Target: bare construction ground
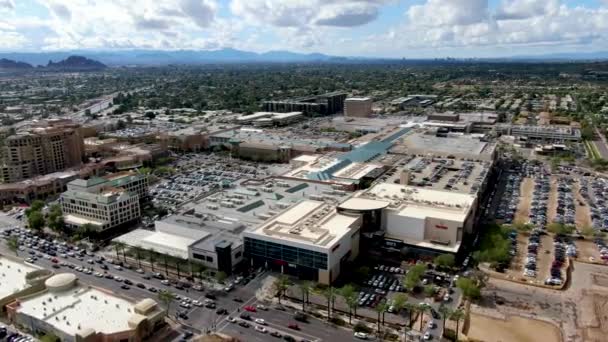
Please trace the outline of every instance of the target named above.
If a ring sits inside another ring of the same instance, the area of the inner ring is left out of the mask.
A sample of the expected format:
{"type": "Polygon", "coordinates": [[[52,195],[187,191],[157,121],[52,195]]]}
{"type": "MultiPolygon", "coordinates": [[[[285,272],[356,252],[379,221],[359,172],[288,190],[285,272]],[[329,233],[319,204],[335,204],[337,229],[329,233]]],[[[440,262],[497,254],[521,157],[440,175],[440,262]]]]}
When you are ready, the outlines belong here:
{"type": "Polygon", "coordinates": [[[550,323],[538,320],[515,316],[509,316],[504,320],[473,313],[471,316],[471,325],[468,333],[468,337],[475,340],[490,342],[504,342],[508,341],[529,342],[558,342],[562,340],[560,329],[556,326],[550,323]]]}
{"type": "Polygon", "coordinates": [[[551,176],[550,181],[550,191],[548,200],[547,205],[547,223],[552,223],[556,215],[557,203],[557,179],[555,176],[551,176]]]}
{"type": "Polygon", "coordinates": [[[530,209],[532,199],[533,195],[534,185],[535,181],[531,178],[524,178],[520,186],[520,196],[517,210],[515,216],[514,222],[521,223],[527,223],[529,219],[530,209]]]}
{"type": "Polygon", "coordinates": [[[573,183],[572,192],[574,193],[575,201],[575,224],[578,229],[581,229],[585,227],[591,227],[592,223],[590,210],[586,201],[579,193],[580,189],[580,185],[577,181],[574,185],[573,183]]]}

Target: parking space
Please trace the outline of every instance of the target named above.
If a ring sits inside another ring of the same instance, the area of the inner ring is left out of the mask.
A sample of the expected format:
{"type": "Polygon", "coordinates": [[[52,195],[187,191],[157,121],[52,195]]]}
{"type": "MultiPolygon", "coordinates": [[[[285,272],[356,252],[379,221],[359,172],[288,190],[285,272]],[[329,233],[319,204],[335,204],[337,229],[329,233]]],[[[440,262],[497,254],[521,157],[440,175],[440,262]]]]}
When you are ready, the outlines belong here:
{"type": "Polygon", "coordinates": [[[399,267],[394,267],[382,265],[377,265],[370,276],[360,284],[362,287],[358,297],[358,306],[373,308],[385,298],[390,293],[405,292],[402,281],[405,270],[399,267]]]}

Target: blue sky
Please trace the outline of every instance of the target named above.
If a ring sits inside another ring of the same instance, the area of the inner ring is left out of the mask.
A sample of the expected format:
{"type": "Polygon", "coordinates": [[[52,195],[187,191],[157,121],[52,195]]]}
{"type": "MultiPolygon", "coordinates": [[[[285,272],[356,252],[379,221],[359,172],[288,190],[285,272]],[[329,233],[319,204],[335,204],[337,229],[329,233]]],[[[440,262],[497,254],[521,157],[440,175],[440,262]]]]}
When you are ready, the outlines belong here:
{"type": "Polygon", "coordinates": [[[414,57],[484,57],[608,50],[608,0],[237,0],[0,0],[0,51],[43,51],[85,49],[105,50],[128,49],[216,49],[228,47],[252,51],[287,50],[302,52],[320,52],[339,56],[414,57]]]}

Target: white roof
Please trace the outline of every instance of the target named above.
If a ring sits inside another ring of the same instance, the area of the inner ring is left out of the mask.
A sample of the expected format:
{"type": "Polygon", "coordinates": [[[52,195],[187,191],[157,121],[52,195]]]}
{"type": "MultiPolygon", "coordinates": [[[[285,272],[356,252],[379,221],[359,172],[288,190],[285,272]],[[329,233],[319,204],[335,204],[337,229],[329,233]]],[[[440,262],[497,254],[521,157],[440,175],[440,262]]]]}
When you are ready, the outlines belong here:
{"type": "Polygon", "coordinates": [[[43,292],[39,295],[21,299],[18,312],[34,317],[72,336],[89,329],[106,334],[112,334],[132,329],[128,325],[129,320],[134,314],[134,305],[126,300],[87,286],[78,285],[66,291],[56,292],[43,292]]]}
{"type": "Polygon", "coordinates": [[[82,217],[71,214],[67,214],[69,215],[64,215],[64,219],[66,223],[77,225],[82,226],[80,225],[90,224],[98,226],[103,226],[104,222],[87,218],[82,217]]]}
{"type": "Polygon", "coordinates": [[[0,256],[0,299],[1,299],[20,291],[28,287],[26,280],[26,275],[31,272],[38,270],[38,268],[22,263],[17,262],[0,256]]]}
{"type": "Polygon", "coordinates": [[[364,198],[355,197],[351,198],[340,204],[340,208],[351,210],[375,210],[384,208],[388,206],[391,202],[385,201],[368,199],[364,198]]]}
{"type": "Polygon", "coordinates": [[[136,230],[115,238],[114,241],[119,241],[131,246],[138,246],[145,249],[153,249],[158,253],[170,255],[184,259],[188,259],[188,247],[208,235],[210,234],[206,232],[201,232],[202,235],[196,238],[187,237],[163,232],[140,229],[136,229],[136,230]]]}

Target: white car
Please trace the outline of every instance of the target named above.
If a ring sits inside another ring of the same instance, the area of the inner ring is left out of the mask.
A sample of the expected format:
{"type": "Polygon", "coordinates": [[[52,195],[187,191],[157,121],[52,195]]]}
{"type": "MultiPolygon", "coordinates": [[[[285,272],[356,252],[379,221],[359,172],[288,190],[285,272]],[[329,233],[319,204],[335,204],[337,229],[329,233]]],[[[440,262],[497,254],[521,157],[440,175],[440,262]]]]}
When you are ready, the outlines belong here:
{"type": "Polygon", "coordinates": [[[170,284],[169,280],[165,279],[161,281],[161,284],[165,285],[169,285],[170,284]]]}
{"type": "Polygon", "coordinates": [[[431,322],[430,320],[427,324],[428,329],[434,329],[436,326],[435,322],[431,320],[431,322]]]}
{"type": "Polygon", "coordinates": [[[114,267],[115,269],[120,271],[121,269],[122,271],[122,267],[119,265],[115,265],[114,267]]]}
{"type": "Polygon", "coordinates": [[[430,332],[427,331],[423,336],[423,339],[429,341],[427,340],[431,340],[432,338],[432,334],[431,336],[430,332]]]}
{"type": "Polygon", "coordinates": [[[262,333],[266,333],[267,331],[265,327],[261,326],[255,326],[255,330],[262,333]]]}
{"type": "Polygon", "coordinates": [[[261,304],[257,304],[259,305],[256,305],[256,308],[263,311],[267,311],[268,309],[267,307],[261,304]]]}
{"type": "Polygon", "coordinates": [[[197,300],[193,300],[192,303],[194,305],[200,307],[204,305],[203,303],[197,300]]]}
{"type": "Polygon", "coordinates": [[[228,322],[232,323],[236,323],[238,321],[233,317],[228,316],[230,317],[227,318],[228,322]]]}
{"type": "Polygon", "coordinates": [[[354,337],[365,340],[369,337],[368,336],[366,333],[360,332],[355,332],[354,335],[354,337]]]}
{"type": "Polygon", "coordinates": [[[265,320],[261,318],[257,318],[256,320],[255,318],[255,322],[258,324],[262,325],[266,325],[266,324],[265,320]]]}
{"type": "Polygon", "coordinates": [[[146,272],[142,269],[137,269],[136,272],[142,274],[146,272]]]}

